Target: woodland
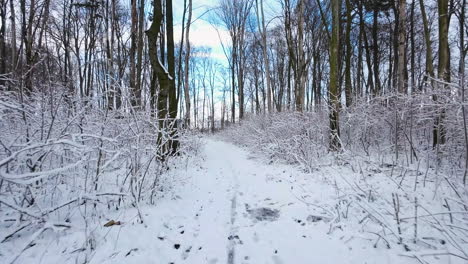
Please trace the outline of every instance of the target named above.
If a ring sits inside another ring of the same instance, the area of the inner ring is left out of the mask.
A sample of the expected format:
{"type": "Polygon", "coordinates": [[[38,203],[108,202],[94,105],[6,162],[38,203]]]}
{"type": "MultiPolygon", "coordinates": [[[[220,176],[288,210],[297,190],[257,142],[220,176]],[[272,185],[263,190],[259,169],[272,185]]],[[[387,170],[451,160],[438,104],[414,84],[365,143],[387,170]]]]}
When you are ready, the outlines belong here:
{"type": "MultiPolygon", "coordinates": [[[[467,80],[468,24],[465,0],[41,0],[0,0],[0,263],[118,263],[250,263],[309,263],[312,252],[277,256],[281,238],[270,231],[298,223],[311,231],[340,242],[327,247],[311,239],[310,244],[327,251],[335,247],[366,247],[366,251],[343,254],[337,263],[468,263],[468,153],[467,80]],[[267,225],[266,234],[273,241],[265,253],[240,235],[262,232],[262,228],[242,229],[250,220],[267,225]],[[226,227],[226,248],[203,253],[202,248],[216,248],[219,240],[202,236],[214,233],[206,223],[228,216],[220,226],[226,227]],[[187,220],[184,212],[199,216],[194,207],[209,209],[213,199],[223,213],[213,209],[204,220],[187,220]],[[252,210],[256,198],[263,197],[283,204],[301,203],[289,211],[272,203],[252,210]],[[179,228],[202,221],[193,241],[182,238],[179,228]],[[177,237],[182,241],[202,244],[186,246],[182,255],[171,253],[185,243],[172,241],[177,237]],[[198,39],[208,37],[220,44],[216,46],[197,45],[198,39]],[[122,248],[110,245],[111,237],[124,240],[122,248]],[[154,246],[152,241],[171,241],[170,247],[154,246]],[[132,240],[140,237],[146,244],[132,247],[132,240]],[[391,258],[375,256],[370,251],[390,253],[391,258]],[[201,23],[211,29],[211,35],[199,30],[201,23]],[[161,259],[153,259],[146,250],[160,253],[161,259]],[[276,190],[267,182],[279,183],[276,190]],[[216,189],[226,187],[226,193],[216,189]]],[[[293,238],[286,240],[293,245],[304,244],[293,238]]]]}

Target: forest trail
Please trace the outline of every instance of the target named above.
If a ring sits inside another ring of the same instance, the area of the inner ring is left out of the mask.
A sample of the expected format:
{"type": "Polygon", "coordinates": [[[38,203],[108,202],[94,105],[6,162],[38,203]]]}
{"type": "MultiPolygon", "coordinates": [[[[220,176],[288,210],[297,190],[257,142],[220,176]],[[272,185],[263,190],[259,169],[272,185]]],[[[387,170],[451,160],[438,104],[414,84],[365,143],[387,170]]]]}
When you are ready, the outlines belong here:
{"type": "Polygon", "coordinates": [[[237,264],[248,263],[257,264],[320,263],[412,263],[409,259],[396,256],[393,252],[385,249],[374,249],[371,243],[365,240],[344,235],[338,227],[332,235],[328,234],[332,221],[321,216],[321,209],[312,204],[319,204],[334,195],[332,187],[312,178],[310,174],[304,174],[289,166],[268,164],[232,144],[206,138],[202,155],[204,159],[197,168],[187,169],[186,182],[172,199],[163,199],[157,206],[144,208],[146,215],[146,228],[139,224],[123,226],[121,230],[115,229],[108,236],[108,250],[99,249],[99,252],[114,252],[112,256],[96,254],[90,263],[154,263],[237,264]]]}

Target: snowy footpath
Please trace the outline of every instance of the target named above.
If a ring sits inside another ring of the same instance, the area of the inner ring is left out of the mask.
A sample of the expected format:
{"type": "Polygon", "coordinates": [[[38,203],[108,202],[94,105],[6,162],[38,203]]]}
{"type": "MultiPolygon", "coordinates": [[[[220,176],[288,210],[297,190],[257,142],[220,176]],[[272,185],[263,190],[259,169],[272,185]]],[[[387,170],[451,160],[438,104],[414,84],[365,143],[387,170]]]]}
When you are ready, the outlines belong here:
{"type": "MultiPolygon", "coordinates": [[[[364,237],[359,237],[357,229],[347,233],[338,228],[332,228],[333,222],[319,213],[323,210],[317,205],[336,195],[332,187],[313,174],[305,174],[289,166],[269,164],[234,145],[212,139],[207,139],[202,150],[202,159],[197,166],[176,169],[178,173],[173,175],[176,186],[171,194],[160,199],[155,206],[143,206],[144,224],[136,223],[137,213],[133,210],[125,210],[109,217],[121,221],[122,225],[103,227],[101,223],[96,223],[99,227],[92,231],[96,236],[96,250],[86,257],[89,263],[174,263],[214,264],[219,263],[236,264],[246,263],[259,264],[268,263],[277,264],[302,263],[306,264],[345,263],[415,263],[413,259],[399,256],[397,251],[383,247],[374,248],[364,237]]],[[[74,263],[77,259],[77,250],[81,245],[73,245],[73,235],[52,239],[45,253],[25,252],[19,261],[25,263],[74,263]]],[[[106,219],[101,219],[104,224],[106,219]]]]}
{"type": "Polygon", "coordinates": [[[110,228],[105,249],[101,247],[90,262],[94,263],[234,263],[272,264],[289,263],[319,264],[330,263],[413,263],[410,259],[397,256],[396,252],[385,249],[374,249],[372,243],[335,232],[329,236],[330,222],[315,212],[319,212],[313,203],[333,196],[333,188],[319,181],[288,166],[269,165],[249,155],[249,153],[229,143],[211,140],[207,140],[203,154],[203,160],[198,168],[188,169],[186,177],[187,182],[172,199],[164,199],[154,208],[146,208],[146,228],[141,224],[116,226],[110,228]]]}

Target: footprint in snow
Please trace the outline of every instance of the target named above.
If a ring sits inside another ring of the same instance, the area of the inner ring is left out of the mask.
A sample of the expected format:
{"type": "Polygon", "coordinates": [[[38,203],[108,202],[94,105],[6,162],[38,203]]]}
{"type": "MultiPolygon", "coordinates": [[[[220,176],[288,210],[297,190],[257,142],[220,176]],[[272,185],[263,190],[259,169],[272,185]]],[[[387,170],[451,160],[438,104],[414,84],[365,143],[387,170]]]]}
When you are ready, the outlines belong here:
{"type": "Polygon", "coordinates": [[[275,221],[279,218],[280,212],[278,209],[267,208],[267,207],[252,208],[247,204],[245,204],[246,210],[249,215],[253,218],[258,221],[275,221]]]}
{"type": "Polygon", "coordinates": [[[242,246],[243,242],[238,235],[230,235],[228,238],[228,240],[233,240],[235,244],[241,244],[242,246]]]}
{"type": "Polygon", "coordinates": [[[182,254],[182,259],[185,259],[183,260],[187,259],[192,248],[192,246],[188,246],[190,247],[186,248],[182,254]]]}

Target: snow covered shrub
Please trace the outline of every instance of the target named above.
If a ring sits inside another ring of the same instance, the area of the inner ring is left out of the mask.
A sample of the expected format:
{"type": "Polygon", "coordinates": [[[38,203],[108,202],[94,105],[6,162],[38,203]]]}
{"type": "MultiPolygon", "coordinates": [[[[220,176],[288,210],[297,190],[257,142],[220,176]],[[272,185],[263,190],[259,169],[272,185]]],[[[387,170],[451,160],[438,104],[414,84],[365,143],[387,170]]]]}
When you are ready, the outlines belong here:
{"type": "MultiPolygon", "coordinates": [[[[96,247],[92,232],[93,225],[105,223],[107,212],[135,206],[139,212],[138,222],[143,222],[144,218],[140,210],[140,203],[154,203],[159,195],[161,187],[159,180],[171,164],[171,159],[162,159],[158,155],[157,135],[159,131],[156,120],[151,113],[143,112],[107,110],[97,107],[94,103],[83,100],[73,101],[65,96],[38,93],[30,98],[28,104],[23,103],[16,95],[2,92],[0,96],[0,231],[0,243],[7,243],[16,239],[20,236],[30,237],[23,247],[17,251],[18,255],[13,257],[13,261],[27,248],[47,230],[60,231],[85,226],[85,237],[82,248],[85,252],[96,247]]],[[[196,152],[198,142],[190,143],[193,135],[181,133],[179,137],[181,144],[180,153],[192,155],[196,152]]]]}
{"type": "Polygon", "coordinates": [[[445,94],[435,91],[434,94],[425,94],[415,93],[410,96],[396,95],[391,94],[384,97],[377,97],[368,102],[359,100],[353,107],[343,110],[341,116],[341,136],[346,150],[357,155],[365,154],[369,159],[383,163],[409,165],[423,161],[425,165],[442,170],[451,171],[450,175],[457,174],[461,178],[465,167],[465,140],[462,108],[461,104],[449,98],[444,99],[444,104],[436,103],[433,98],[444,98],[445,94]],[[437,145],[437,149],[433,149],[433,136],[436,120],[440,120],[438,125],[445,136],[446,143],[437,145]],[[457,171],[452,171],[457,167],[457,171]]]}
{"type": "Polygon", "coordinates": [[[326,116],[319,113],[309,113],[303,114],[292,112],[284,112],[271,115],[254,116],[247,120],[244,120],[240,126],[234,126],[230,129],[224,132],[227,138],[235,143],[252,147],[267,154],[273,160],[282,160],[291,163],[296,163],[302,165],[304,169],[310,171],[316,166],[316,161],[321,155],[326,155],[328,146],[328,137],[325,133],[327,129],[326,124],[326,116]]]}

